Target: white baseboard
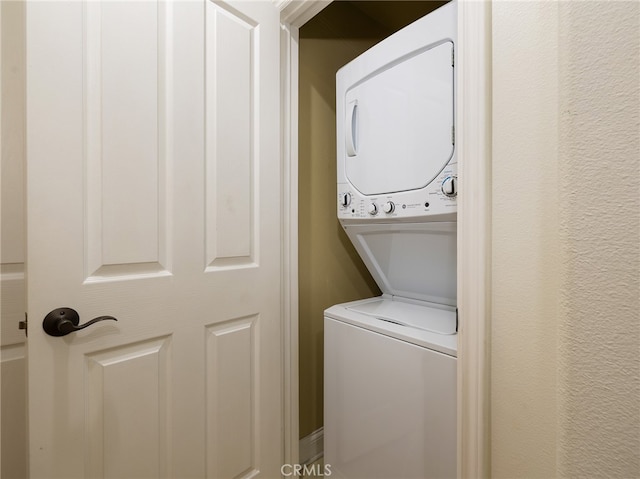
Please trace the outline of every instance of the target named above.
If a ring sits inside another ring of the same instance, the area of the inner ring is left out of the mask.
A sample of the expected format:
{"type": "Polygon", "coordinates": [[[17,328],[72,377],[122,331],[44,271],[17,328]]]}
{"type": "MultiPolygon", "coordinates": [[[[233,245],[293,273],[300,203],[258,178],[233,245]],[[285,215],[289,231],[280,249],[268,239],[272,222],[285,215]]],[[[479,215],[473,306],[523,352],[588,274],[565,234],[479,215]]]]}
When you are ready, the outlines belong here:
{"type": "Polygon", "coordinates": [[[323,428],[320,428],[301,439],[299,445],[299,452],[300,464],[309,464],[314,462],[323,456],[324,450],[324,433],[323,428]]]}

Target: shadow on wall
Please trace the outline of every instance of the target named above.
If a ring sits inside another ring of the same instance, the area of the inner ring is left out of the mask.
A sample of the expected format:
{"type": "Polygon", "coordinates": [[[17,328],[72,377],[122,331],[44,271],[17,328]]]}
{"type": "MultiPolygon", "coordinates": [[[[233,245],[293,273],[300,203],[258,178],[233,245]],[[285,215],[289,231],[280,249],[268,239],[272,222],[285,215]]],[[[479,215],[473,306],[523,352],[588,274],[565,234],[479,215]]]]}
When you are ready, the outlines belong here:
{"type": "MultiPolygon", "coordinates": [[[[384,33],[373,34],[374,27],[361,19],[354,23],[366,38],[359,38],[354,29],[349,31],[347,21],[343,21],[343,16],[330,10],[333,3],[300,30],[299,129],[299,363],[300,385],[300,436],[304,437],[323,426],[323,310],[334,304],[381,294],[337,221],[335,207],[336,190],[335,157],[336,145],[335,134],[335,73],[343,65],[381,39],[384,33]],[[339,28],[349,32],[348,36],[337,37],[339,28]],[[332,21],[334,16],[341,20],[332,21]]],[[[338,9],[352,19],[356,12],[344,2],[335,2],[338,9]]]]}

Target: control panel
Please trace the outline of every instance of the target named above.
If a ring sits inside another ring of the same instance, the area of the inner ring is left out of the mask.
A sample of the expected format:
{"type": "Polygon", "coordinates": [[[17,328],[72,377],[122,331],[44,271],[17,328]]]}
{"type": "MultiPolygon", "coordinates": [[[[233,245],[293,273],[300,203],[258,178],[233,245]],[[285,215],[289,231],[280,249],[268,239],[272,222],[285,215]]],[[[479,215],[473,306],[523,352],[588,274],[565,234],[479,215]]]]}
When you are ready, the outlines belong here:
{"type": "Polygon", "coordinates": [[[338,219],[365,219],[375,220],[411,218],[455,214],[457,210],[457,195],[458,191],[457,174],[457,163],[447,165],[439,175],[427,186],[418,190],[378,195],[363,195],[348,183],[338,184],[338,219]]]}

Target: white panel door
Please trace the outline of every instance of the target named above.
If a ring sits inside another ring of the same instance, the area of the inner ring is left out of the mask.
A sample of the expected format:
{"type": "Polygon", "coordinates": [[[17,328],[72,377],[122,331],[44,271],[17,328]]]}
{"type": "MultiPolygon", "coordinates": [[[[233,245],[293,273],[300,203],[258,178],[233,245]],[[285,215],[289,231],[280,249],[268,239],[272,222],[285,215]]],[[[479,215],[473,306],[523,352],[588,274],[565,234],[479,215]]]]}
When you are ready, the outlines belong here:
{"type": "Polygon", "coordinates": [[[272,2],[204,2],[34,2],[27,5],[27,156],[29,438],[31,477],[177,478],[278,476],[284,448],[282,439],[280,158],[279,145],[279,15],[272,2]],[[45,333],[41,325],[46,314],[62,306],[78,311],[81,324],[104,314],[115,317],[56,338],[45,333]]]}

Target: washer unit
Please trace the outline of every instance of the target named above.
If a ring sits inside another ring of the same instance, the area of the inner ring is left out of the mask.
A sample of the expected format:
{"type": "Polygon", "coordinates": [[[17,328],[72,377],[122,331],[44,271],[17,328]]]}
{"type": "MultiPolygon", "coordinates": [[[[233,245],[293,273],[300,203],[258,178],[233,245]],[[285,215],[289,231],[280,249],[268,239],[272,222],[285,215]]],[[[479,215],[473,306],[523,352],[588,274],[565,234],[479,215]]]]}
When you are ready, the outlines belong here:
{"type": "Polygon", "coordinates": [[[330,463],[334,477],[359,478],[439,478],[456,476],[456,375],[457,337],[456,288],[456,242],[457,180],[454,119],[455,103],[454,51],[457,19],[456,5],[452,1],[389,37],[337,71],[337,143],[338,219],[383,293],[383,296],[333,306],[325,311],[324,428],[325,465],[330,463]]]}
{"type": "Polygon", "coordinates": [[[456,342],[433,337],[428,340],[428,346],[416,344],[418,337],[408,341],[393,338],[393,333],[404,334],[399,331],[374,332],[374,324],[368,324],[355,314],[333,311],[338,319],[327,317],[325,321],[325,339],[334,345],[333,354],[326,357],[325,410],[325,464],[330,464],[333,477],[373,479],[421,478],[456,478],[456,400],[455,389],[456,361],[454,357],[431,351],[433,345],[446,349],[456,342]]]}

